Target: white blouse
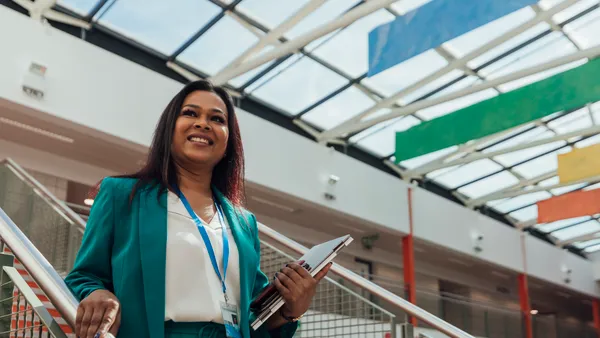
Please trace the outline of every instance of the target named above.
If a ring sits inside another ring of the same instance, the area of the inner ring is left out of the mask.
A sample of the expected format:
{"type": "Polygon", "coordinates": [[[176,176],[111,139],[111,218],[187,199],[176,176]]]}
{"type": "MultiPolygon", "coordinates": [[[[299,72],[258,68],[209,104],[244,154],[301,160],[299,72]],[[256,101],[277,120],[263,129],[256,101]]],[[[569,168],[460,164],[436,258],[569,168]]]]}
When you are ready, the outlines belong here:
{"type": "MultiPolygon", "coordinates": [[[[194,221],[177,195],[169,191],[168,200],[166,266],[166,288],[165,321],[171,320],[177,322],[210,322],[223,323],[220,303],[224,301],[220,280],[214,270],[204,242],[194,221]]],[[[226,284],[229,303],[239,304],[240,295],[239,254],[229,225],[225,219],[230,251],[226,279],[226,284]]],[[[220,217],[216,214],[208,225],[203,221],[215,253],[221,274],[223,274],[223,251],[222,230],[220,222],[220,217]]]]}

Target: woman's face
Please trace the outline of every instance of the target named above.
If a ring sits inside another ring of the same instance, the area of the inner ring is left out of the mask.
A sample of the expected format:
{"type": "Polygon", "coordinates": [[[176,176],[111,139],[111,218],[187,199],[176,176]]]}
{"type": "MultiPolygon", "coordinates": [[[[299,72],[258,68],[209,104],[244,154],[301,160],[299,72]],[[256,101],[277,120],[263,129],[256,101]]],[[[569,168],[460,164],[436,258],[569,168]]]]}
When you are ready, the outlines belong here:
{"type": "Polygon", "coordinates": [[[223,101],[217,94],[206,91],[194,91],[185,98],[175,125],[172,146],[172,153],[178,163],[193,165],[197,164],[208,165],[212,168],[219,163],[224,156],[227,148],[229,132],[227,108],[223,101]]]}

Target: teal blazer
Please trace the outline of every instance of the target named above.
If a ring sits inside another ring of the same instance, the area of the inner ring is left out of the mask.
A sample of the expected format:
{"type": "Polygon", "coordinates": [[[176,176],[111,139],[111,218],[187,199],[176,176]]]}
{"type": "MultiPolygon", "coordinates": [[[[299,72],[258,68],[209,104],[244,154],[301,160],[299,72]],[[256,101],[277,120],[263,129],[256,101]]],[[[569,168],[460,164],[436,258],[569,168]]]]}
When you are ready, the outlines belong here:
{"type": "MultiPolygon", "coordinates": [[[[166,241],[167,237],[167,192],[157,187],[143,187],[138,190],[130,203],[130,194],[137,180],[120,178],[107,178],[102,181],[99,192],[95,199],[74,267],[65,280],[66,284],[80,301],[97,289],[105,289],[114,293],[121,303],[121,325],[117,338],[164,338],[166,241]]],[[[216,196],[230,225],[239,253],[240,283],[240,329],[244,338],[283,337],[293,337],[298,323],[288,323],[273,332],[268,332],[264,325],[255,332],[249,326],[255,316],[250,310],[250,303],[270,281],[260,270],[260,247],[256,220],[253,214],[235,208],[218,190],[216,196]]],[[[202,306],[202,300],[198,300],[198,306],[202,306]]]]}

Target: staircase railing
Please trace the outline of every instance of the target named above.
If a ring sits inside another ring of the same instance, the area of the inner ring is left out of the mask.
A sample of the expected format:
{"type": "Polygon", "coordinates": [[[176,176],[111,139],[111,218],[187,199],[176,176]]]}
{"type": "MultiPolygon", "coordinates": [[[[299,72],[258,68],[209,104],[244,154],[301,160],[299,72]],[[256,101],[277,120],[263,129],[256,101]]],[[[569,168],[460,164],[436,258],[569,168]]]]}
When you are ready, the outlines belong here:
{"type": "Polygon", "coordinates": [[[60,325],[50,313],[17,268],[13,267],[14,257],[8,254],[0,254],[0,337],[37,337],[41,338],[46,337],[63,338],[67,337],[60,325]]]}
{"type": "MultiPolygon", "coordinates": [[[[0,214],[0,236],[22,263],[65,319],[68,324],[74,327],[77,302],[69,291],[61,277],[38,249],[28,239],[33,233],[25,235],[26,231],[21,231],[3,210],[0,214]]],[[[85,228],[85,223],[81,217],[54,196],[14,161],[7,159],[1,163],[11,172],[33,188],[33,192],[38,195],[60,215],[62,222],[66,220],[67,224],[60,224],[61,237],[66,239],[64,246],[67,252],[62,253],[67,259],[59,262],[59,266],[64,266],[66,272],[72,265],[74,254],[81,241],[81,234],[85,228]]],[[[437,330],[451,337],[458,338],[474,338],[469,334],[398,296],[339,265],[334,263],[331,272],[352,284],[401,309],[409,315],[413,316],[437,330]]],[[[273,244],[287,248],[297,255],[301,255],[306,252],[307,248],[264,225],[259,223],[259,229],[261,237],[269,239],[273,244]]],[[[59,256],[54,252],[50,252],[51,262],[59,256]]],[[[34,207],[24,212],[35,213],[34,207]]],[[[2,171],[0,171],[0,184],[2,181],[2,171]]],[[[45,243],[43,239],[39,239],[39,243],[45,243]]],[[[0,195],[4,191],[0,186],[0,195]]]]}

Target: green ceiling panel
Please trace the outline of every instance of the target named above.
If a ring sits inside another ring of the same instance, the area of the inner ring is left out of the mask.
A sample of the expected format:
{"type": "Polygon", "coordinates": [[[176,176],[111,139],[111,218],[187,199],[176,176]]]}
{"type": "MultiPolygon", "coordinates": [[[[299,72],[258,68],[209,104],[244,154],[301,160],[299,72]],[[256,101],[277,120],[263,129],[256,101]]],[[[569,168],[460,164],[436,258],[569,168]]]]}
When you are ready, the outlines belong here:
{"type": "Polygon", "coordinates": [[[573,109],[584,105],[588,103],[600,100],[600,57],[578,67],[492,98],[435,119],[425,122],[405,131],[396,134],[396,149],[395,154],[397,162],[409,159],[477,139],[535,120],[559,111],[573,109]]]}

